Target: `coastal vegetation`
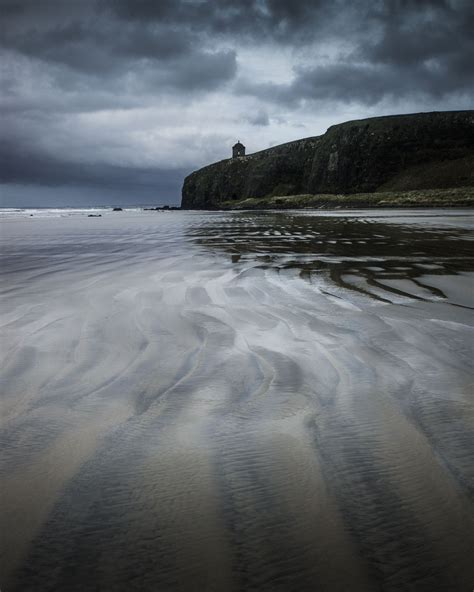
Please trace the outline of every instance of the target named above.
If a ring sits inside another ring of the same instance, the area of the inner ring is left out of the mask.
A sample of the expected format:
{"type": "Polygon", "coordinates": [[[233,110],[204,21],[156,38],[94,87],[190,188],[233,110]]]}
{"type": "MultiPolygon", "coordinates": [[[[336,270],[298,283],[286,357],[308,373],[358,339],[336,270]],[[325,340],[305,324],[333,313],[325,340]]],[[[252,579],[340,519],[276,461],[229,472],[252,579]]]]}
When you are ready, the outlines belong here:
{"type": "Polygon", "coordinates": [[[360,208],[383,207],[474,207],[474,187],[462,187],[460,188],[402,191],[393,191],[366,193],[344,194],[310,194],[279,196],[272,196],[264,198],[249,198],[236,201],[228,200],[221,204],[221,209],[287,209],[310,208],[360,208]]]}

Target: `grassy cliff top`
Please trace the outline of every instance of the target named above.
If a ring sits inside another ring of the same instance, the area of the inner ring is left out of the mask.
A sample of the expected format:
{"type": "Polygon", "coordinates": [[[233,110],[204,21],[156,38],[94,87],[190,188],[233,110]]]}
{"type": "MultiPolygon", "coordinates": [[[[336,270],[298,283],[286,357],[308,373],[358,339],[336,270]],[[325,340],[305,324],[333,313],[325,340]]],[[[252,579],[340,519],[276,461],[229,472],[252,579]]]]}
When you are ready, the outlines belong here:
{"type": "Polygon", "coordinates": [[[333,208],[388,207],[474,207],[474,187],[463,187],[461,188],[403,191],[394,191],[352,194],[348,195],[338,194],[299,195],[279,196],[264,198],[250,198],[237,201],[227,201],[222,204],[222,209],[276,209],[315,208],[328,209],[333,208]]]}

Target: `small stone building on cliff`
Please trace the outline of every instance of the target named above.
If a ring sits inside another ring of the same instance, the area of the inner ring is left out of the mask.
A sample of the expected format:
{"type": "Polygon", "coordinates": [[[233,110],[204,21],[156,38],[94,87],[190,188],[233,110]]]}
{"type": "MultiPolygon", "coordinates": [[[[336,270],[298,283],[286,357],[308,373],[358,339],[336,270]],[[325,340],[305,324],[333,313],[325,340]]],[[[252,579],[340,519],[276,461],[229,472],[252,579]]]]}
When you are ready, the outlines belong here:
{"type": "Polygon", "coordinates": [[[232,157],[235,158],[245,156],[245,147],[239,140],[232,148],[232,157]]]}

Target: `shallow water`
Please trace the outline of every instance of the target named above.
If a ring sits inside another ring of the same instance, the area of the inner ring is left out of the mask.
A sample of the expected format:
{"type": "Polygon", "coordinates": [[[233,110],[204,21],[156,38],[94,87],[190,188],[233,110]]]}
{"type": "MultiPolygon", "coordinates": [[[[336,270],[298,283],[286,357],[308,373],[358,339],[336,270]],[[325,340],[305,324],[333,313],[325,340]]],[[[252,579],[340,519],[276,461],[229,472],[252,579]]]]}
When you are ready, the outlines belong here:
{"type": "Polygon", "coordinates": [[[305,591],[471,590],[474,582],[474,517],[473,288],[473,211],[378,211],[257,213],[105,212],[101,218],[44,216],[27,219],[10,214],[1,229],[2,429],[2,590],[305,591]]]}

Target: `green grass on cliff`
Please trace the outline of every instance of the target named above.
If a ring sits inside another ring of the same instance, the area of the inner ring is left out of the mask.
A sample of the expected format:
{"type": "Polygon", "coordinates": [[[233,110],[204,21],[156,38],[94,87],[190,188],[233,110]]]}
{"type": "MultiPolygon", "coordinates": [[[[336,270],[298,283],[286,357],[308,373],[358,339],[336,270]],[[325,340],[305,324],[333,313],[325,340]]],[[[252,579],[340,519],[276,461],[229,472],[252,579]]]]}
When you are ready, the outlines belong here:
{"type": "Polygon", "coordinates": [[[261,198],[251,198],[235,201],[226,201],[221,204],[222,209],[268,209],[333,208],[387,207],[474,207],[474,187],[462,187],[460,188],[402,191],[392,191],[368,193],[360,193],[347,195],[339,194],[299,195],[278,196],[261,198]]]}

